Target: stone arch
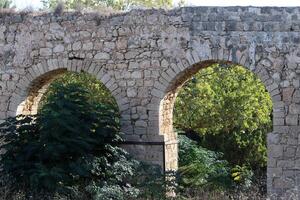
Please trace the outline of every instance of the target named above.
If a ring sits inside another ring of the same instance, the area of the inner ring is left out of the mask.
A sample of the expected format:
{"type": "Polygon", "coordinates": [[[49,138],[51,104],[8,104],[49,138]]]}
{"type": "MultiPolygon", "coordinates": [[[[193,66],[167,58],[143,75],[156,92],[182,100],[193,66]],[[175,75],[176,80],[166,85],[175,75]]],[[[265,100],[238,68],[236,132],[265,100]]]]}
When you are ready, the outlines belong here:
{"type": "Polygon", "coordinates": [[[107,73],[106,72],[101,64],[86,60],[87,61],[72,59],[74,60],[66,59],[50,59],[44,62],[34,65],[28,69],[26,74],[21,78],[17,84],[14,92],[11,96],[9,100],[8,109],[8,116],[14,116],[20,114],[36,114],[38,106],[38,103],[52,81],[58,76],[68,71],[77,72],[81,72],[83,71],[95,76],[99,81],[103,83],[110,92],[115,99],[119,107],[121,114],[124,107],[124,105],[128,104],[128,99],[122,96],[119,88],[115,78],[107,73]]]}
{"type": "Polygon", "coordinates": [[[61,68],[63,69],[58,69],[51,71],[47,72],[33,80],[28,88],[28,91],[24,99],[19,105],[16,110],[16,115],[23,114],[23,115],[34,114],[32,115],[37,114],[39,103],[42,98],[42,97],[47,90],[52,81],[57,77],[62,74],[66,72],[66,69],[61,68]]]}
{"type": "MultiPolygon", "coordinates": [[[[209,59],[203,60],[195,54],[190,53],[186,58],[179,61],[175,64],[170,64],[170,67],[164,70],[161,74],[159,79],[155,82],[154,87],[151,93],[153,96],[150,105],[152,106],[148,109],[153,109],[152,116],[148,117],[151,119],[159,119],[153,123],[158,131],[158,134],[163,136],[165,145],[164,159],[165,169],[176,169],[178,160],[177,155],[177,136],[173,129],[173,109],[177,93],[183,84],[191,78],[196,73],[200,70],[212,64],[217,63],[233,64],[240,65],[253,72],[262,82],[264,84],[272,99],[273,107],[273,127],[279,123],[284,125],[284,116],[275,119],[277,113],[281,113],[284,109],[284,105],[282,101],[280,86],[273,80],[272,75],[271,67],[266,65],[264,59],[262,59],[254,65],[249,62],[249,57],[245,55],[240,55],[239,59],[235,58],[233,62],[232,59],[227,59],[223,60],[217,59],[209,59]]],[[[269,141],[268,144],[268,152],[269,148],[269,141]]]]}

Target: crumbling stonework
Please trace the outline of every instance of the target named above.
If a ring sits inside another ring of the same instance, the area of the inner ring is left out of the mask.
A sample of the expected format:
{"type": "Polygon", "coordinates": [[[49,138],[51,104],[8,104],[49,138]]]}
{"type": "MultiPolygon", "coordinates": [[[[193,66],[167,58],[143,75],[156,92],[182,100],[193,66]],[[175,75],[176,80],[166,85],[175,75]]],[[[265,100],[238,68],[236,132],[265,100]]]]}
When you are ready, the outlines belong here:
{"type": "Polygon", "coordinates": [[[117,101],[121,114],[121,128],[125,135],[126,142],[124,146],[138,158],[159,164],[166,169],[177,169],[177,137],[172,128],[172,111],[176,93],[182,84],[200,69],[216,62],[232,63],[239,64],[257,74],[265,85],[273,99],[273,132],[268,134],[268,192],[271,199],[299,198],[300,156],[299,120],[300,110],[300,8],[212,7],[194,7],[168,11],[158,10],[136,10],[103,18],[96,13],[65,13],[59,16],[51,14],[1,14],[0,22],[0,120],[19,114],[36,113],[38,102],[51,80],[66,70],[73,71],[85,71],[94,75],[105,84],[117,101]]]}

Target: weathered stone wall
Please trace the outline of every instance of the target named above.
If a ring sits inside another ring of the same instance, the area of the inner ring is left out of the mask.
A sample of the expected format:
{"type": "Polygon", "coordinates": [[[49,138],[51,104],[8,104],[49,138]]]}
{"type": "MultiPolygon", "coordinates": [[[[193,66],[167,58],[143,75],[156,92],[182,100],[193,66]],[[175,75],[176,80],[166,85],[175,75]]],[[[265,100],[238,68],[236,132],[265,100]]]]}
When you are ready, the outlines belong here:
{"type": "Polygon", "coordinates": [[[136,11],[104,17],[94,13],[65,13],[59,16],[51,14],[0,14],[0,120],[21,113],[36,113],[38,101],[51,80],[64,70],[77,71],[85,71],[94,75],[105,84],[115,98],[120,108],[122,130],[126,135],[126,148],[141,159],[162,165],[166,169],[173,169],[177,167],[177,138],[172,126],[172,110],[178,88],[200,69],[216,62],[229,62],[243,65],[260,77],[273,99],[273,132],[268,135],[268,192],[273,199],[290,197],[295,194],[297,199],[300,173],[300,140],[299,136],[300,92],[299,88],[300,82],[300,8],[212,7],[195,7],[169,11],[157,10],[136,11]]]}

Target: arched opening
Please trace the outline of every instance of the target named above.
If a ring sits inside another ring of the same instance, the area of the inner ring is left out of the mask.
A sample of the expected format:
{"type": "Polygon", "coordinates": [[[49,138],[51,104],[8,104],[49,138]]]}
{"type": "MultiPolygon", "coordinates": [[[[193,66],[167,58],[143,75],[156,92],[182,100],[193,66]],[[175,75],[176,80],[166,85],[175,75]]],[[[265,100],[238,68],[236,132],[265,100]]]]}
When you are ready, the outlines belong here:
{"type": "Polygon", "coordinates": [[[46,92],[50,84],[57,78],[67,72],[67,70],[65,69],[58,69],[46,73],[38,77],[34,80],[33,80],[28,89],[27,94],[27,95],[17,108],[16,113],[16,115],[21,115],[19,114],[26,115],[32,115],[37,114],[39,103],[46,92]]]}
{"type": "MultiPolygon", "coordinates": [[[[128,99],[122,90],[118,85],[115,78],[112,74],[108,73],[104,66],[102,62],[94,62],[89,60],[65,59],[59,58],[57,59],[50,59],[32,66],[26,70],[26,72],[21,78],[16,85],[15,90],[9,98],[8,103],[7,116],[10,117],[16,116],[18,114],[36,114],[38,107],[38,103],[43,95],[46,91],[49,85],[53,80],[67,72],[85,72],[91,75],[101,82],[114,98],[118,106],[119,110],[121,114],[121,124],[126,124],[120,128],[128,126],[129,121],[122,121],[123,119],[122,113],[128,109],[128,99]]],[[[127,133],[129,131],[125,130],[123,132],[127,133]]]]}
{"type": "MultiPolygon", "coordinates": [[[[27,196],[27,188],[38,188],[43,187],[51,193],[53,187],[62,188],[66,185],[71,188],[81,184],[83,189],[82,191],[83,199],[87,199],[94,195],[88,193],[85,189],[90,184],[99,183],[99,189],[102,185],[99,182],[118,175],[120,163],[126,166],[127,162],[131,164],[131,160],[127,159],[127,153],[117,145],[121,142],[120,123],[118,111],[112,104],[117,105],[116,101],[104,84],[99,81],[96,77],[90,75],[85,72],[68,72],[63,69],[61,70],[53,70],[33,80],[29,87],[27,95],[31,95],[24,100],[19,109],[23,115],[8,119],[18,123],[19,127],[16,134],[6,129],[7,134],[13,134],[18,135],[10,144],[15,147],[21,147],[14,152],[7,150],[7,154],[11,153],[22,159],[11,159],[16,162],[20,162],[22,166],[31,166],[22,171],[31,170],[27,174],[31,177],[40,177],[34,183],[29,181],[27,177],[18,182],[24,181],[29,185],[19,190],[24,190],[24,196],[27,196]],[[19,154],[23,154],[25,148],[35,149],[25,156],[19,154]],[[37,116],[22,116],[36,114],[33,112],[38,112],[37,116]],[[19,141],[18,145],[15,145],[14,141],[19,141]],[[52,182],[44,182],[45,178],[52,182]],[[105,169],[117,170],[113,172],[105,169]],[[26,126],[25,131],[21,129],[26,126]],[[105,171],[108,175],[103,175],[105,171]],[[65,180],[66,184],[62,184],[65,180]]],[[[9,160],[12,157],[7,156],[9,160]]],[[[18,176],[17,172],[14,176],[18,176]]]]}
{"type": "MultiPolygon", "coordinates": [[[[184,69],[183,64],[178,64],[180,67],[179,73],[171,72],[175,74],[169,83],[167,87],[164,86],[165,90],[163,98],[160,102],[159,111],[159,133],[163,135],[165,141],[164,162],[164,166],[165,170],[172,170],[178,168],[178,147],[177,134],[174,130],[173,125],[173,115],[174,105],[178,92],[183,85],[195,74],[200,70],[209,66],[217,62],[213,60],[208,60],[206,61],[200,62],[184,69]]],[[[221,60],[219,63],[228,64],[231,62],[223,62],[221,60]]],[[[166,85],[165,83],[161,85],[166,85]]]]}
{"type": "MultiPolygon", "coordinates": [[[[165,90],[165,94],[160,104],[160,108],[159,112],[160,122],[159,127],[160,133],[164,135],[166,143],[165,152],[165,161],[166,169],[178,169],[178,155],[177,157],[178,147],[175,141],[178,141],[178,136],[174,126],[174,109],[176,109],[174,106],[177,98],[181,88],[187,85],[188,81],[190,81],[196,74],[209,68],[214,65],[220,65],[217,67],[222,68],[239,67],[248,73],[253,75],[263,89],[264,94],[266,94],[268,98],[269,111],[268,116],[270,120],[269,126],[270,128],[267,132],[263,133],[264,137],[264,159],[268,158],[267,157],[267,148],[266,144],[267,138],[267,134],[272,131],[272,98],[270,94],[273,90],[273,97],[275,92],[274,91],[277,88],[272,88],[270,92],[270,87],[266,87],[271,84],[272,84],[271,80],[267,78],[261,78],[262,70],[260,69],[256,71],[250,71],[246,68],[242,66],[237,66],[236,64],[229,62],[218,62],[210,60],[195,64],[183,70],[176,74],[175,72],[171,82],[165,90]]],[[[265,171],[264,172],[265,178],[267,173],[266,170],[266,160],[264,160],[265,171]]],[[[186,101],[181,102],[181,106],[184,106],[185,103],[190,103],[186,101]]],[[[186,106],[190,110],[191,114],[193,111],[190,106],[186,106]]],[[[189,93],[185,93],[186,96],[189,93]]],[[[209,112],[209,110],[206,111],[209,112]]]]}
{"type": "Polygon", "coordinates": [[[53,88],[51,86],[54,82],[63,85],[67,87],[69,83],[77,83],[81,84],[89,91],[95,94],[92,98],[96,99],[100,102],[105,100],[105,101],[110,103],[114,105],[114,107],[118,107],[117,103],[115,99],[105,85],[94,76],[87,73],[83,71],[77,72],[67,71],[67,69],[57,69],[46,73],[33,80],[29,87],[26,98],[20,104],[17,109],[16,115],[33,115],[37,114],[39,109],[43,104],[48,93],[53,92],[53,88]]]}
{"type": "Polygon", "coordinates": [[[159,123],[160,128],[160,132],[164,134],[165,138],[166,141],[175,140],[177,139],[177,135],[174,131],[173,124],[173,111],[174,105],[178,91],[183,87],[184,83],[191,79],[193,75],[197,73],[198,71],[215,63],[215,61],[205,61],[194,65],[187,69],[181,72],[170,82],[169,87],[166,88],[166,92],[164,97],[160,104],[160,125],[159,123]]]}

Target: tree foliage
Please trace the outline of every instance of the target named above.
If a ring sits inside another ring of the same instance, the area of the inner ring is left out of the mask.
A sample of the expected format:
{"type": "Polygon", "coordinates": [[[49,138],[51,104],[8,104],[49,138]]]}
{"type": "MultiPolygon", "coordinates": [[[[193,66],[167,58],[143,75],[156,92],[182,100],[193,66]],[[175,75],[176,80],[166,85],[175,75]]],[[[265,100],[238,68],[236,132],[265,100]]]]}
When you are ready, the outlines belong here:
{"type": "MultiPolygon", "coordinates": [[[[67,9],[75,9],[79,7],[88,8],[108,7],[112,8],[116,10],[127,10],[133,7],[157,8],[168,8],[172,6],[172,0],[65,0],[67,1],[62,1],[67,9]]],[[[58,0],[44,0],[43,3],[45,8],[55,8],[56,6],[60,1],[58,0]]]]}
{"type": "Polygon", "coordinates": [[[10,8],[10,7],[12,3],[12,1],[10,0],[0,0],[0,8],[10,8]]]}
{"type": "MultiPolygon", "coordinates": [[[[49,96],[52,96],[58,92],[58,89],[62,89],[61,93],[62,92],[64,87],[68,88],[71,85],[76,84],[81,86],[78,88],[84,88],[85,90],[86,101],[91,104],[101,104],[106,105],[113,108],[113,109],[117,111],[118,110],[118,106],[114,98],[110,92],[106,87],[104,87],[106,86],[96,79],[96,77],[92,76],[85,72],[76,73],[74,72],[67,72],[56,78],[43,96],[42,100],[39,104],[39,108],[43,108],[43,105],[48,102],[49,98],[49,96]],[[57,88],[57,84],[61,86],[61,88],[57,88]]],[[[66,91],[65,94],[67,94],[66,91]]]]}
{"type": "Polygon", "coordinates": [[[249,164],[252,166],[266,166],[266,135],[271,127],[271,117],[272,104],[270,96],[261,82],[253,73],[239,66],[229,66],[221,67],[217,64],[200,71],[189,81],[185,84],[183,89],[180,90],[175,103],[174,116],[174,123],[175,127],[188,133],[198,134],[198,139],[201,145],[209,149],[223,152],[226,160],[230,161],[231,164],[249,164]]]}
{"type": "Polygon", "coordinates": [[[117,194],[123,197],[118,199],[126,198],[127,193],[134,192],[127,187],[123,181],[125,177],[133,175],[134,166],[136,165],[135,161],[129,159],[129,155],[122,149],[116,145],[122,140],[119,131],[119,122],[118,111],[113,107],[106,104],[96,103],[89,100],[89,94],[82,85],[74,83],[70,83],[67,87],[58,83],[51,85],[51,90],[55,91],[48,94],[46,101],[37,116],[20,116],[16,118],[11,118],[0,127],[6,144],[2,147],[7,151],[2,157],[3,168],[7,174],[12,175],[20,184],[20,186],[26,186],[33,190],[61,191],[69,188],[84,185],[88,188],[87,193],[92,196],[97,196],[98,190],[102,191],[111,185],[115,186],[115,190],[119,189],[118,193],[114,192],[110,195],[117,194]],[[97,186],[96,190],[93,185],[97,186]]]}
{"type": "Polygon", "coordinates": [[[179,171],[181,179],[181,182],[185,187],[198,188],[223,189],[231,187],[232,183],[232,179],[230,177],[230,168],[228,162],[222,159],[222,154],[220,153],[208,150],[200,146],[198,146],[196,142],[182,135],[179,135],[179,171]]]}
{"type": "Polygon", "coordinates": [[[44,198],[50,196],[50,200],[58,195],[60,199],[91,199],[95,200],[128,199],[139,197],[158,197],[162,199],[167,188],[159,166],[152,166],[135,160],[124,150],[118,146],[122,140],[119,128],[119,115],[117,106],[105,86],[89,75],[84,73],[67,73],[53,82],[42,100],[38,114],[34,116],[19,116],[7,119],[0,127],[0,138],[5,144],[0,147],[5,153],[1,155],[3,172],[8,175],[11,185],[11,198],[21,190],[27,196],[34,196],[34,199],[40,199],[39,195],[44,198]]]}

